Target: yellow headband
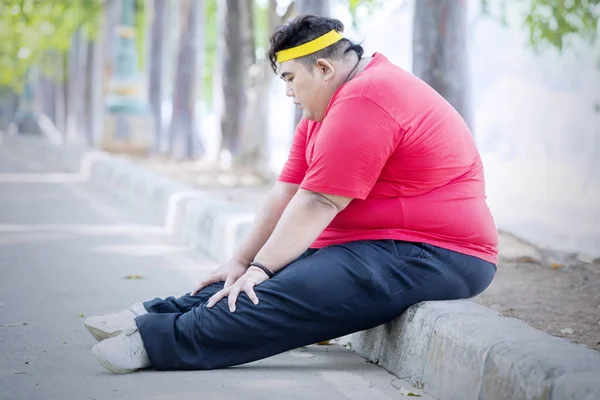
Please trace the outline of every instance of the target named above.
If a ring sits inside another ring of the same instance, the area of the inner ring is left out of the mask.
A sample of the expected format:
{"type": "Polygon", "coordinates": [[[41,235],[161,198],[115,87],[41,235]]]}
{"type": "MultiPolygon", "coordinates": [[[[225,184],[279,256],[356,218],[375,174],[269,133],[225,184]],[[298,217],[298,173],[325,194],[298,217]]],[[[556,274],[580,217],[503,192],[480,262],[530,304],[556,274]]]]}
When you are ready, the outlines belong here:
{"type": "Polygon", "coordinates": [[[331,45],[337,42],[343,38],[342,34],[332,29],[331,31],[311,41],[292,48],[280,51],[277,54],[277,62],[280,64],[286,61],[302,57],[314,53],[331,45]]]}

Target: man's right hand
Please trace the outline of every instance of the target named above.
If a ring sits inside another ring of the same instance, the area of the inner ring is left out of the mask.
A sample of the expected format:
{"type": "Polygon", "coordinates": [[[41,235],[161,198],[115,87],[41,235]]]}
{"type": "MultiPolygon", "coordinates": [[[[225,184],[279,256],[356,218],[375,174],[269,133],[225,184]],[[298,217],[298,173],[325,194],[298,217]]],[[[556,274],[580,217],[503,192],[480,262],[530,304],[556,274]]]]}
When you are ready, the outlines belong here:
{"type": "Polygon", "coordinates": [[[224,287],[230,286],[238,280],[248,270],[248,266],[243,263],[236,260],[231,260],[222,264],[212,272],[210,276],[199,283],[197,287],[191,292],[191,295],[195,295],[202,289],[214,283],[225,281],[224,287]]]}

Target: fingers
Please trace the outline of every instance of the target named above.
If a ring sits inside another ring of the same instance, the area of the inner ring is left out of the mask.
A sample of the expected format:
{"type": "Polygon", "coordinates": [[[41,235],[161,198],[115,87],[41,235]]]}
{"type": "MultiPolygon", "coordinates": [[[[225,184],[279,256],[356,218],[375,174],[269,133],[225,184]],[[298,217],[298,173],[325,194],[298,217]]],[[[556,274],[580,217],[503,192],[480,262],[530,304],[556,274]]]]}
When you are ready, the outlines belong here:
{"type": "Polygon", "coordinates": [[[253,304],[258,305],[259,301],[259,300],[253,288],[254,285],[248,285],[244,290],[252,302],[253,304]]]}
{"type": "Polygon", "coordinates": [[[237,279],[235,276],[229,275],[228,275],[225,281],[224,286],[226,288],[230,286],[235,283],[237,279]]]}
{"type": "Polygon", "coordinates": [[[250,282],[246,282],[243,286],[237,284],[223,289],[212,296],[207,303],[207,307],[211,308],[217,303],[227,296],[228,300],[228,305],[230,312],[236,312],[236,303],[240,293],[243,291],[246,293],[253,304],[258,305],[259,300],[253,288],[254,285],[250,282]]]}
{"type": "Polygon", "coordinates": [[[240,292],[241,292],[241,287],[237,285],[233,285],[231,290],[228,296],[228,304],[230,312],[235,312],[236,308],[236,302],[240,292]]]}
{"type": "Polygon", "coordinates": [[[222,299],[225,297],[227,297],[232,287],[228,287],[223,289],[212,296],[207,303],[207,308],[211,308],[222,299]]]}

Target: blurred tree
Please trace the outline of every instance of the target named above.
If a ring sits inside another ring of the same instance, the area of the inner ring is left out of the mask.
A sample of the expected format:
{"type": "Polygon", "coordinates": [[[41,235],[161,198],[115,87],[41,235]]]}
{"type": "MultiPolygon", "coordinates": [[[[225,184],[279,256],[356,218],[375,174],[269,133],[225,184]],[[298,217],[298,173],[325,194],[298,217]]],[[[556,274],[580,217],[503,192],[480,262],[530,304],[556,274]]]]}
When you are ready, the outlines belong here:
{"type": "MultiPolygon", "coordinates": [[[[245,25],[242,19],[234,28],[220,35],[221,39],[218,56],[222,58],[219,64],[222,68],[222,74],[214,74],[218,77],[222,75],[222,100],[224,104],[220,113],[222,136],[222,153],[231,157],[231,165],[238,171],[249,172],[265,179],[269,178],[267,138],[268,128],[268,98],[271,85],[275,76],[270,69],[269,64],[263,55],[268,46],[268,38],[275,27],[301,13],[330,16],[330,0],[297,0],[289,2],[280,2],[269,0],[266,13],[262,12],[261,7],[255,7],[256,20],[260,22],[255,27],[255,47],[262,49],[260,56],[254,63],[248,63],[253,57],[244,60],[239,56],[244,53],[239,50],[244,41],[230,39],[234,37],[249,37],[243,29],[245,25]]],[[[250,6],[240,2],[233,4],[223,1],[219,20],[221,29],[229,28],[235,19],[226,20],[227,10],[231,10],[229,18],[238,18],[240,7],[248,10],[250,6]]],[[[346,3],[353,17],[360,6],[371,10],[377,6],[379,0],[351,0],[346,3]]],[[[296,121],[302,116],[297,112],[296,121]]]]}
{"type": "MultiPolygon", "coordinates": [[[[330,4],[329,0],[296,0],[297,3],[296,8],[298,15],[305,14],[309,14],[326,17],[330,17],[330,4]]],[[[296,107],[295,109],[294,130],[296,126],[300,121],[303,115],[302,110],[296,107]]],[[[356,8],[361,4],[361,1],[353,0],[349,1],[350,10],[354,17],[356,8]]]]}
{"type": "MultiPolygon", "coordinates": [[[[98,31],[98,20],[102,7],[102,0],[64,0],[60,1],[28,0],[1,0],[0,5],[0,86],[9,86],[18,92],[22,90],[27,71],[39,62],[41,55],[50,50],[66,52],[71,44],[71,39],[76,30],[85,27],[92,37],[98,31]]],[[[53,71],[41,71],[48,74],[53,71]]]]}
{"type": "Polygon", "coordinates": [[[343,0],[347,1],[348,9],[351,15],[352,23],[354,27],[358,27],[360,20],[358,15],[361,8],[366,11],[364,14],[368,15],[377,9],[382,5],[384,0],[343,0]]]}
{"type": "MultiPolygon", "coordinates": [[[[598,22],[600,18],[600,0],[529,0],[516,4],[510,3],[512,14],[516,14],[518,19],[517,23],[525,25],[529,32],[529,42],[536,51],[547,47],[554,48],[561,52],[573,39],[583,39],[592,45],[598,38],[598,22]]],[[[481,0],[483,13],[497,18],[505,24],[509,24],[508,6],[509,0],[481,0]]]]}
{"type": "Polygon", "coordinates": [[[277,0],[269,0],[266,10],[259,7],[255,8],[256,20],[260,22],[256,27],[255,43],[257,47],[261,49],[260,56],[248,71],[246,93],[247,106],[243,118],[239,150],[233,156],[233,169],[240,174],[249,173],[264,180],[272,178],[269,166],[268,147],[269,96],[271,86],[275,77],[265,54],[268,46],[268,37],[275,27],[281,24],[291,16],[294,10],[294,3],[290,3],[281,16],[277,12],[277,0]]]}
{"type": "Polygon", "coordinates": [[[470,112],[467,98],[470,79],[468,73],[468,68],[466,22],[467,9],[466,0],[420,0],[415,2],[413,21],[413,62],[412,69],[414,74],[422,79],[432,87],[448,101],[461,115],[470,126],[470,112]]]}
{"type": "MultiPolygon", "coordinates": [[[[78,28],[71,37],[72,42],[69,48],[67,58],[67,87],[66,118],[66,129],[65,133],[68,141],[75,141],[79,140],[80,134],[84,132],[84,108],[85,66],[86,62],[85,55],[87,43],[83,35],[82,29],[78,28]]],[[[88,144],[91,144],[87,135],[85,138],[88,144]]]]}
{"type": "MultiPolygon", "coordinates": [[[[466,0],[420,0],[415,2],[413,25],[413,73],[421,78],[446,98],[470,125],[470,108],[468,103],[469,73],[467,66],[466,34],[466,0]]],[[[598,35],[598,22],[600,18],[600,0],[529,0],[518,4],[510,3],[512,14],[520,15],[520,23],[528,27],[530,44],[536,50],[550,46],[560,51],[574,38],[584,39],[593,44],[598,35]]],[[[509,0],[481,0],[484,14],[493,15],[506,24],[509,18],[509,0]]]]}
{"type": "Polygon", "coordinates": [[[153,15],[153,19],[151,33],[149,75],[149,100],[155,123],[154,153],[162,152],[162,104],[164,96],[163,74],[164,66],[166,59],[166,53],[164,50],[165,39],[164,26],[166,15],[167,0],[154,0],[153,15]]]}
{"type": "MultiPolygon", "coordinates": [[[[295,8],[298,15],[303,14],[310,14],[319,16],[330,17],[330,0],[296,0],[295,8]]],[[[355,9],[357,5],[358,5],[362,2],[360,1],[353,0],[349,2],[349,7],[355,9]]]]}
{"type": "MultiPolygon", "coordinates": [[[[89,38],[93,38],[97,33],[99,26],[99,17],[103,4],[101,0],[52,1],[34,0],[0,0],[0,88],[12,98],[22,92],[28,79],[35,79],[28,84],[30,89],[23,96],[28,97],[21,104],[30,104],[34,95],[37,99],[37,105],[42,111],[51,112],[50,119],[62,126],[65,97],[64,83],[67,76],[64,54],[68,51],[72,43],[73,34],[80,29],[89,38]],[[59,103],[54,107],[46,104],[52,96],[59,103]],[[39,90],[36,84],[41,84],[39,90]]],[[[18,113],[36,119],[40,116],[37,112],[33,115],[30,111],[18,113]]],[[[5,121],[9,123],[17,114],[10,112],[5,121]]]]}
{"type": "Polygon", "coordinates": [[[204,49],[205,53],[203,69],[203,101],[208,109],[212,109],[215,102],[214,90],[218,87],[219,83],[218,79],[219,69],[218,55],[217,52],[219,32],[218,25],[217,0],[205,0],[206,4],[206,12],[205,31],[206,39],[204,49]]]}
{"type": "MultiPolygon", "coordinates": [[[[21,93],[27,79],[35,77],[35,81],[29,82],[31,93],[35,93],[41,118],[49,117],[59,129],[73,138],[83,134],[90,143],[99,129],[102,89],[97,83],[102,80],[100,68],[105,68],[105,77],[110,77],[112,62],[110,40],[103,49],[96,41],[103,24],[109,38],[114,37],[114,22],[119,18],[110,18],[112,7],[120,0],[0,0],[0,87],[8,88],[15,93],[21,93]],[[107,61],[109,68],[104,67],[103,59],[107,61]],[[108,15],[105,25],[102,17],[108,15]]],[[[136,43],[139,49],[144,47],[145,0],[135,0],[135,22],[138,32],[136,43]]],[[[143,52],[139,52],[138,63],[143,63],[143,52]]]]}
{"type": "Polygon", "coordinates": [[[219,28],[220,32],[218,46],[222,96],[223,105],[219,115],[221,130],[221,153],[227,163],[227,158],[234,157],[238,151],[243,127],[243,121],[247,103],[246,92],[248,85],[248,70],[255,62],[255,50],[253,28],[253,0],[224,0],[219,3],[219,28]]]}
{"type": "Polygon", "coordinates": [[[204,153],[204,149],[200,140],[198,130],[201,125],[195,112],[197,80],[202,76],[201,70],[202,60],[200,60],[204,41],[204,32],[200,28],[204,26],[205,4],[203,0],[184,0],[180,5],[182,23],[176,69],[172,116],[169,136],[168,153],[175,158],[194,158],[204,153]]]}
{"type": "Polygon", "coordinates": [[[101,117],[103,106],[102,97],[102,85],[98,83],[102,81],[102,45],[97,36],[95,40],[87,40],[87,51],[85,55],[85,69],[83,73],[85,77],[84,94],[84,119],[83,128],[90,145],[95,144],[100,134],[101,122],[101,117]]]}

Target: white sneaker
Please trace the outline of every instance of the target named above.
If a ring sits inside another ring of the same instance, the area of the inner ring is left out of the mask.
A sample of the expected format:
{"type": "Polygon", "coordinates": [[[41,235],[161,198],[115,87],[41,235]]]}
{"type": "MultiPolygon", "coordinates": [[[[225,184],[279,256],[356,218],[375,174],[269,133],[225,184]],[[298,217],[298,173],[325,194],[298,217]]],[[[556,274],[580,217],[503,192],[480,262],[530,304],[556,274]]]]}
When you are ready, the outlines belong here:
{"type": "Polygon", "coordinates": [[[126,330],[122,333],[115,337],[109,338],[98,343],[92,347],[92,353],[98,362],[105,368],[112,373],[121,374],[128,373],[151,366],[141,335],[136,326],[136,328],[126,330]]]}
{"type": "Polygon", "coordinates": [[[102,316],[94,316],[89,318],[84,321],[84,324],[90,333],[98,342],[118,335],[128,328],[133,327],[137,328],[135,324],[135,318],[140,315],[146,314],[147,312],[142,303],[137,303],[133,304],[130,308],[117,312],[110,313],[102,316]]]}

